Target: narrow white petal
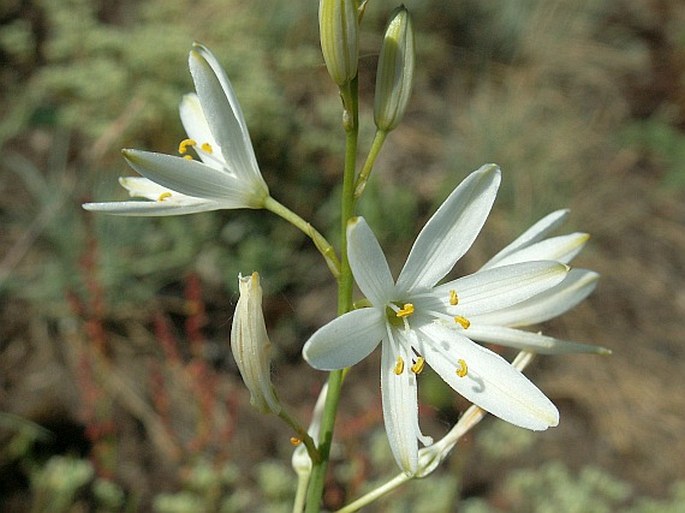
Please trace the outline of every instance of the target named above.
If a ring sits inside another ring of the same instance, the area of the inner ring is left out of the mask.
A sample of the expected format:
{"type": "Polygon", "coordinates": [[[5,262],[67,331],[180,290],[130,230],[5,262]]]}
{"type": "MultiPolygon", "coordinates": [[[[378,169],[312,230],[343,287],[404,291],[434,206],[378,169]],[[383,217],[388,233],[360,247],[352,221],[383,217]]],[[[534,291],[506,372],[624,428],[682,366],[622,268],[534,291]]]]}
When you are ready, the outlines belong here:
{"type": "Polygon", "coordinates": [[[415,474],[418,467],[418,440],[417,436],[418,416],[418,401],[416,375],[409,370],[410,363],[405,363],[403,371],[397,375],[395,371],[398,358],[402,358],[403,362],[411,362],[412,355],[408,354],[408,348],[401,344],[394,344],[387,340],[382,345],[381,382],[382,405],[384,421],[389,443],[395,459],[402,470],[409,475],[415,474]]]}
{"type": "Polygon", "coordinates": [[[501,259],[542,239],[561,225],[568,217],[570,210],[566,209],[562,209],[549,214],[537,222],[488,261],[481,269],[482,270],[494,267],[501,259]]]}
{"type": "Polygon", "coordinates": [[[130,177],[120,177],[119,180],[120,185],[126,189],[131,197],[136,197],[145,198],[150,200],[157,201],[161,195],[172,191],[146,178],[142,177],[128,176],[130,177]]]}
{"type": "Polygon", "coordinates": [[[198,96],[194,92],[184,95],[179,108],[180,117],[185,130],[189,138],[197,142],[198,146],[196,149],[198,155],[204,163],[218,169],[225,169],[221,148],[213,136],[201,106],[198,96]],[[200,149],[205,142],[211,146],[212,153],[208,154],[200,149]]]}
{"type": "Polygon", "coordinates": [[[212,133],[219,144],[228,169],[244,180],[250,181],[256,186],[262,187],[266,193],[268,190],[259,170],[242,112],[235,96],[230,82],[215,57],[204,46],[195,44],[189,58],[190,69],[204,114],[212,133]]]}
{"type": "Polygon", "coordinates": [[[397,281],[398,290],[409,291],[432,287],[449,272],[457,261],[469,249],[485,222],[494,201],[501,179],[500,169],[494,164],[487,164],[471,174],[452,192],[426,224],[418,236],[397,281]]]}
{"type": "Polygon", "coordinates": [[[249,183],[197,161],[182,158],[168,155],[137,150],[122,150],[123,154],[130,166],[142,175],[162,186],[189,196],[200,198],[219,200],[231,205],[223,208],[257,208],[262,207],[258,200],[263,200],[249,183]]]}
{"type": "Polygon", "coordinates": [[[378,241],[363,217],[356,217],[349,222],[347,231],[348,243],[348,256],[353,275],[360,289],[373,305],[380,308],[385,306],[387,302],[391,300],[391,296],[394,289],[394,282],[386,259],[378,241]]]}
{"type": "Polygon", "coordinates": [[[584,344],[563,340],[531,332],[498,326],[472,323],[467,333],[471,339],[479,342],[497,344],[522,350],[543,354],[588,353],[607,354],[611,352],[603,347],[594,345],[584,344]]]}
{"type": "Polygon", "coordinates": [[[569,270],[567,266],[554,261],[541,261],[537,262],[526,262],[480,271],[434,288],[434,292],[442,298],[449,311],[467,317],[505,308],[526,300],[561,283],[567,275],[569,270]],[[459,301],[457,305],[449,308],[450,289],[456,291],[459,301]]]}
{"type": "Polygon", "coordinates": [[[125,216],[149,216],[156,217],[189,214],[220,209],[224,208],[221,203],[211,200],[196,199],[192,201],[177,202],[171,201],[138,201],[104,202],[86,203],[82,205],[85,210],[125,216]]]}
{"type": "Polygon", "coordinates": [[[526,261],[539,260],[556,260],[564,263],[568,263],[581,251],[585,244],[589,239],[589,235],[585,233],[573,233],[567,235],[549,238],[526,247],[512,253],[498,261],[493,267],[497,267],[526,261]]]}
{"type": "Polygon", "coordinates": [[[333,370],[340,369],[354,365],[370,354],[386,334],[384,315],[376,308],[365,308],[346,313],[325,325],[315,332],[305,344],[303,350],[304,359],[313,367],[322,370],[333,370]]]}
{"type": "Polygon", "coordinates": [[[502,357],[462,336],[455,331],[438,324],[430,324],[421,328],[420,343],[418,349],[432,368],[455,390],[478,406],[508,422],[518,426],[534,430],[543,430],[558,424],[559,416],[558,411],[551,401],[531,382],[502,357]],[[457,374],[457,370],[461,370],[462,378],[457,374]]]}
{"type": "Polygon", "coordinates": [[[573,308],[587,297],[596,287],[599,276],[597,272],[581,269],[572,269],[561,283],[522,302],[503,309],[475,315],[469,318],[474,323],[515,327],[520,326],[526,326],[543,322],[556,317],[573,308]]]}

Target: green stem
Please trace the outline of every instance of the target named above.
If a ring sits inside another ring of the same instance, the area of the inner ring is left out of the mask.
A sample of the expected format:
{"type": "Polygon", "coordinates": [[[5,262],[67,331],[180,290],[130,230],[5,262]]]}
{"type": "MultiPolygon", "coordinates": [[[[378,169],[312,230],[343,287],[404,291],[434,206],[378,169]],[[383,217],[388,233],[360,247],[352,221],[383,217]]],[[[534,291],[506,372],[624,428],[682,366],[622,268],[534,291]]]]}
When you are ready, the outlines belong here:
{"type": "Polygon", "coordinates": [[[357,511],[363,507],[391,492],[409,480],[414,479],[403,472],[389,481],[377,488],[344,507],[336,511],[336,513],[352,513],[357,511]]]}
{"type": "Polygon", "coordinates": [[[312,225],[270,196],[264,200],[264,208],[274,213],[292,224],[299,229],[312,240],[317,248],[324,258],[329,269],[335,278],[339,278],[341,265],[336,254],[334,249],[324,236],[313,227],[312,225]]]}
{"type": "Polygon", "coordinates": [[[307,430],[303,427],[284,410],[286,409],[281,409],[278,416],[292,428],[298,438],[305,446],[310,458],[314,463],[320,460],[319,452],[315,445],[315,443],[311,436],[307,432],[307,430]]]}
{"type": "Polygon", "coordinates": [[[354,194],[355,200],[358,200],[362,194],[366,186],[368,179],[388,133],[388,132],[381,130],[377,130],[366,160],[356,181],[354,194]]]}
{"type": "MultiPolygon", "coordinates": [[[[340,90],[344,108],[343,122],[346,138],[341,211],[341,251],[340,272],[338,278],[338,314],[342,315],[352,309],[353,279],[347,255],[347,224],[354,214],[354,187],[355,183],[358,130],[358,82],[356,78],[340,90]]],[[[318,449],[321,461],[313,464],[306,504],[306,513],[318,513],[320,510],[336,415],[345,371],[338,370],[330,372],[328,380],[328,389],[322,419],[318,449]]]]}

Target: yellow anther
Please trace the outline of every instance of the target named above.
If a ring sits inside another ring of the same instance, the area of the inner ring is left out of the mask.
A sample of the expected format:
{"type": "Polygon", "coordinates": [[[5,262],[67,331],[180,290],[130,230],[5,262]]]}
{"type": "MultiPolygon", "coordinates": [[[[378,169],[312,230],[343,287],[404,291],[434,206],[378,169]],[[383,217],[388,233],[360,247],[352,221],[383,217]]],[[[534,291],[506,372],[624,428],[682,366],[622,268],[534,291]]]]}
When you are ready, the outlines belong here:
{"type": "Polygon", "coordinates": [[[456,372],[457,376],[461,378],[465,377],[468,373],[468,367],[466,361],[463,359],[458,359],[457,363],[458,365],[456,372]]]}
{"type": "Polygon", "coordinates": [[[464,317],[459,315],[455,315],[453,319],[457,323],[461,325],[464,329],[468,329],[470,326],[470,321],[464,317]]]}
{"type": "Polygon", "coordinates": [[[411,367],[411,371],[416,375],[420,374],[423,370],[425,366],[425,360],[424,358],[419,356],[416,361],[411,367]]]}
{"type": "Polygon", "coordinates": [[[202,152],[203,151],[208,154],[212,154],[213,153],[213,149],[210,143],[206,142],[201,145],[202,152]]]}
{"type": "Polygon", "coordinates": [[[453,306],[457,305],[459,301],[458,296],[455,290],[450,290],[449,293],[449,304],[453,306]]]}
{"type": "Polygon", "coordinates": [[[302,442],[303,441],[299,438],[295,437],[291,437],[290,440],[291,445],[295,446],[299,446],[302,442]]]}
{"type": "Polygon", "coordinates": [[[397,359],[396,364],[393,371],[396,375],[400,375],[403,372],[404,368],[404,361],[402,357],[398,355],[397,359]]]}
{"type": "Polygon", "coordinates": [[[160,202],[171,197],[172,195],[172,193],[167,191],[160,194],[157,200],[158,201],[160,202]]]}
{"type": "Polygon", "coordinates": [[[183,155],[183,158],[187,160],[193,160],[193,157],[190,155],[183,155]]]}
{"type": "Polygon", "coordinates": [[[188,147],[196,146],[197,144],[195,140],[189,138],[183,140],[179,143],[178,152],[179,154],[183,155],[187,153],[188,151],[188,147]]]}
{"type": "Polygon", "coordinates": [[[415,309],[414,310],[414,305],[410,303],[405,303],[407,304],[404,304],[403,308],[397,311],[396,314],[397,317],[402,318],[410,316],[414,313],[415,309]]]}

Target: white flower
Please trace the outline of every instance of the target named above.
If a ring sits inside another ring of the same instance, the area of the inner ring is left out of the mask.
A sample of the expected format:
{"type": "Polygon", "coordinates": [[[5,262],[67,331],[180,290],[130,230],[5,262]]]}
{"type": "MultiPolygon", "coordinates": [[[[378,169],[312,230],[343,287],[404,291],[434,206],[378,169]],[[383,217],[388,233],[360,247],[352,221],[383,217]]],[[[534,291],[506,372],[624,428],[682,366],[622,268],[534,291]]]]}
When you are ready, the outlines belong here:
{"type": "Polygon", "coordinates": [[[393,453],[400,467],[408,474],[415,474],[418,467],[418,439],[426,446],[433,441],[421,433],[418,422],[417,379],[425,364],[429,365],[455,390],[481,408],[515,425],[540,431],[558,424],[558,411],[548,398],[519,371],[497,354],[473,342],[470,333],[478,333],[477,341],[496,337],[498,342],[516,346],[537,346],[539,336],[505,327],[555,315],[566,309],[562,300],[569,297],[577,299],[587,291],[582,285],[594,276],[586,273],[568,280],[570,270],[562,261],[574,252],[557,255],[586,236],[548,242],[549,252],[534,245],[548,231],[539,226],[531,233],[527,232],[479,272],[436,286],[472,244],[487,218],[500,183],[500,170],[490,163],[471,174],[449,196],[418,235],[398,279],[394,281],[379,243],[363,218],[355,218],[348,227],[348,255],[355,281],[372,306],[343,314],[314,333],[304,346],[303,355],[313,367],[324,370],[341,369],[355,364],[368,355],[382,340],[381,389],[385,426],[393,453]],[[506,322],[499,322],[494,312],[502,314],[506,322]]]}
{"type": "Polygon", "coordinates": [[[242,112],[230,82],[214,55],[202,45],[194,44],[189,57],[189,66],[197,92],[186,95],[180,104],[180,117],[188,137],[179,146],[180,157],[137,150],[122,150],[123,154],[129,165],[144,177],[121,178],[120,182],[129,192],[132,197],[140,197],[153,201],[136,201],[89,203],[82,205],[86,210],[99,211],[114,214],[140,216],[160,216],[184,214],[221,209],[262,208],[269,191],[259,169],[242,112]],[[201,160],[193,160],[188,152],[191,147],[201,160]]]}
{"type": "Polygon", "coordinates": [[[278,414],[281,410],[281,406],[274,392],[270,376],[270,357],[271,343],[268,337],[262,309],[262,290],[258,273],[254,272],[250,277],[239,276],[239,285],[240,295],[236,308],[233,320],[231,334],[231,347],[234,358],[237,364],[244,382],[251,394],[251,404],[262,412],[278,414]]]}

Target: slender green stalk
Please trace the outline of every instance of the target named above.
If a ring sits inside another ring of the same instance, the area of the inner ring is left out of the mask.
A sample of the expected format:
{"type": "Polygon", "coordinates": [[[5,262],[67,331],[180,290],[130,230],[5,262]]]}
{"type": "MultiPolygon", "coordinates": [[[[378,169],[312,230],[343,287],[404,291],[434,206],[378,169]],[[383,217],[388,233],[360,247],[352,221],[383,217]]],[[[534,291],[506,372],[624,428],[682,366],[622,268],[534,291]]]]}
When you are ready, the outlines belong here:
{"type": "MultiPolygon", "coordinates": [[[[346,138],[341,214],[341,250],[340,272],[338,278],[338,314],[342,315],[352,309],[352,301],[353,279],[347,255],[347,223],[354,214],[354,189],[356,173],[356,163],[358,132],[358,82],[356,78],[340,89],[344,107],[343,122],[346,138]]],[[[330,372],[328,380],[328,389],[322,419],[318,449],[321,461],[313,464],[307,498],[306,513],[319,513],[321,504],[336,415],[345,371],[338,370],[330,372]]]]}
{"type": "Polygon", "coordinates": [[[388,132],[381,130],[377,130],[366,160],[356,181],[354,194],[355,200],[358,200],[362,194],[366,186],[367,182],[376,160],[388,133],[388,132]]]}
{"type": "Polygon", "coordinates": [[[403,472],[386,483],[342,508],[336,511],[336,513],[350,513],[355,512],[365,506],[389,493],[408,481],[414,479],[403,472]]]}
{"type": "Polygon", "coordinates": [[[314,463],[320,460],[319,452],[315,445],[315,443],[311,436],[307,432],[307,430],[303,427],[284,410],[286,409],[281,409],[278,416],[292,428],[298,438],[305,446],[310,458],[314,463]]]}
{"type": "Polygon", "coordinates": [[[341,265],[336,254],[334,249],[324,236],[311,225],[295,213],[270,196],[264,200],[264,208],[274,213],[292,224],[299,229],[312,240],[317,248],[324,258],[329,269],[335,278],[339,278],[341,265]]]}

